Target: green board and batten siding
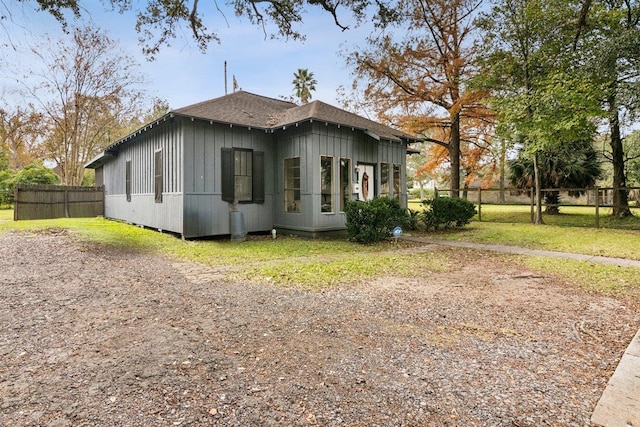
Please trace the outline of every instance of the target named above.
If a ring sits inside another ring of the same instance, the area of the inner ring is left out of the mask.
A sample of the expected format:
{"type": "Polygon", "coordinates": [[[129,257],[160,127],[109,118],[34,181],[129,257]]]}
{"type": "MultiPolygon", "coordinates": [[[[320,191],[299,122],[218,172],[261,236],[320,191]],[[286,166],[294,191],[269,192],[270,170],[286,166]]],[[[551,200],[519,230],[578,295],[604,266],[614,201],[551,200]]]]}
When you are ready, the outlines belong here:
{"type": "Polygon", "coordinates": [[[169,120],[158,124],[137,136],[135,144],[124,144],[118,151],[117,158],[104,164],[103,171],[105,190],[105,216],[126,221],[131,223],[182,234],[183,230],[182,212],[183,196],[182,136],[180,123],[176,120],[169,120]],[[162,203],[156,203],[154,195],[154,164],[155,154],[158,150],[162,151],[163,174],[162,181],[162,203]],[[126,193],[125,170],[127,161],[131,161],[131,200],[127,201],[126,193]]]}
{"type": "Polygon", "coordinates": [[[273,134],[262,129],[252,129],[200,120],[185,121],[184,130],[184,154],[185,185],[184,194],[184,237],[225,235],[230,233],[229,214],[229,203],[222,201],[221,170],[221,154],[223,148],[238,148],[251,149],[265,154],[265,203],[240,203],[237,208],[243,213],[247,232],[271,230],[273,223],[273,207],[274,173],[273,168],[268,166],[273,165],[273,134]]]}
{"type": "MultiPolygon", "coordinates": [[[[379,175],[380,162],[400,164],[403,175],[406,163],[406,145],[398,142],[378,141],[359,130],[355,130],[349,127],[315,121],[305,123],[285,130],[278,135],[275,160],[276,182],[284,183],[284,158],[301,157],[301,208],[299,213],[285,213],[283,188],[278,188],[276,192],[274,216],[276,228],[311,234],[344,230],[345,224],[345,214],[339,210],[339,159],[344,158],[351,160],[351,180],[355,182],[355,166],[360,163],[374,164],[379,175]],[[320,162],[321,156],[333,157],[333,180],[334,208],[332,213],[321,213],[321,191],[320,162]]],[[[401,194],[401,202],[406,203],[406,194],[401,194]]]]}
{"type": "Polygon", "coordinates": [[[225,235],[230,234],[230,209],[234,195],[233,172],[223,166],[223,158],[230,162],[229,150],[252,150],[253,168],[253,200],[238,203],[237,208],[243,215],[245,232],[264,232],[276,228],[282,231],[311,235],[345,230],[345,215],[340,210],[340,158],[349,159],[351,184],[356,180],[356,165],[368,164],[375,170],[376,194],[379,190],[381,164],[400,165],[401,172],[399,200],[406,205],[404,185],[407,146],[410,136],[318,101],[301,106],[241,91],[171,112],[110,146],[86,166],[96,169],[97,179],[101,178],[105,187],[105,216],[176,233],[186,238],[225,235]],[[300,158],[300,213],[286,213],[284,203],[284,176],[285,158],[300,158]],[[322,212],[321,160],[323,156],[331,157],[333,212],[322,212]],[[162,157],[162,181],[156,174],[156,160],[162,157]],[[162,182],[161,193],[156,194],[156,182],[162,182]],[[132,192],[127,198],[127,182],[132,192]],[[130,173],[127,181],[127,162],[130,173]]]}

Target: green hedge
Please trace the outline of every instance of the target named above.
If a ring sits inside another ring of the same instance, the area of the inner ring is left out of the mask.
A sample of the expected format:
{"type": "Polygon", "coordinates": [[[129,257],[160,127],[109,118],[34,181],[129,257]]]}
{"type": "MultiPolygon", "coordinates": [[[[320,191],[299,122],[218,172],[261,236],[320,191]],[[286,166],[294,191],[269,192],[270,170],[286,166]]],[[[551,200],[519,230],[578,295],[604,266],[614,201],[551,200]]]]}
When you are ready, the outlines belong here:
{"type": "Polygon", "coordinates": [[[461,227],[469,223],[471,219],[476,213],[475,205],[471,202],[465,199],[460,198],[442,197],[437,197],[430,200],[424,200],[422,203],[425,208],[421,215],[424,224],[427,230],[432,229],[436,230],[441,227],[446,228],[461,227]]]}
{"type": "Polygon", "coordinates": [[[371,243],[383,240],[389,237],[393,229],[397,226],[403,226],[406,224],[408,215],[406,210],[401,206],[397,200],[384,197],[378,197],[366,202],[360,201],[351,201],[346,203],[345,208],[347,234],[349,239],[361,243],[371,243]]]}

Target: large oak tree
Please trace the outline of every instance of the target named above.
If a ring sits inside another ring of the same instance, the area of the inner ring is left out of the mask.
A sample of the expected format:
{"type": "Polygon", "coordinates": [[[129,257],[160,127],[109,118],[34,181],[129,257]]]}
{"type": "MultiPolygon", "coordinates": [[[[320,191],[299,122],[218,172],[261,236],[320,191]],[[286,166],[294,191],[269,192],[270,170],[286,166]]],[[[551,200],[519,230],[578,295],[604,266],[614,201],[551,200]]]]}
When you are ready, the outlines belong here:
{"type": "Polygon", "coordinates": [[[43,154],[42,139],[42,115],[34,111],[28,110],[22,107],[18,107],[12,111],[0,109],[0,151],[4,151],[7,161],[7,168],[14,170],[18,170],[32,163],[37,159],[41,159],[43,154]]]}
{"type": "MultiPolygon", "coordinates": [[[[356,26],[367,17],[382,25],[394,17],[396,0],[377,0],[373,2],[366,0],[230,0],[227,4],[237,16],[242,16],[263,29],[265,36],[304,39],[304,33],[301,29],[305,14],[314,11],[330,14],[334,19],[336,26],[344,30],[350,28],[345,22],[353,22],[356,26]]],[[[207,23],[215,22],[213,15],[226,17],[223,10],[215,0],[145,0],[138,2],[127,0],[104,0],[105,5],[118,12],[134,12],[137,16],[136,29],[144,46],[143,51],[151,57],[163,46],[182,34],[182,28],[187,27],[193,39],[202,51],[206,50],[209,44],[220,42],[216,28],[210,28],[207,23]]],[[[84,5],[94,0],[18,0],[19,2],[32,5],[38,9],[50,13],[66,27],[69,15],[79,17],[85,12],[84,5]]]]}
{"type": "Polygon", "coordinates": [[[357,89],[363,85],[365,99],[381,120],[398,126],[409,132],[421,135],[427,140],[446,149],[450,166],[450,191],[452,196],[459,197],[461,160],[461,142],[465,137],[473,138],[473,131],[465,136],[460,132],[467,127],[463,124],[465,120],[489,115],[488,111],[480,104],[481,94],[468,88],[466,83],[474,72],[472,65],[476,51],[473,39],[473,19],[480,5],[479,0],[403,0],[398,4],[396,24],[380,34],[374,34],[367,39],[367,47],[347,54],[347,60],[353,68],[356,79],[353,86],[357,89]]]}
{"type": "Polygon", "coordinates": [[[627,158],[622,129],[640,113],[640,1],[632,0],[604,0],[598,1],[584,0],[581,10],[581,17],[575,39],[574,47],[583,53],[583,57],[594,81],[598,83],[601,103],[609,127],[609,151],[608,156],[613,166],[613,210],[612,215],[622,217],[631,215],[628,203],[627,178],[625,171],[627,158]]]}

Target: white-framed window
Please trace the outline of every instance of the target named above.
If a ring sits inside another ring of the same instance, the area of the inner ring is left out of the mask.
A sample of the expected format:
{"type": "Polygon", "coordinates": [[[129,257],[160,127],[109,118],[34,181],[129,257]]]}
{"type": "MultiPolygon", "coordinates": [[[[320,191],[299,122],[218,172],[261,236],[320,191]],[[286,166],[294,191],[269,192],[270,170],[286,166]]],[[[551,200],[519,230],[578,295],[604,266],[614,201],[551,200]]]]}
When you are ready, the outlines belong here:
{"type": "Polygon", "coordinates": [[[290,213],[299,213],[301,208],[300,174],[300,157],[284,158],[284,211],[290,213]]]}
{"type": "Polygon", "coordinates": [[[339,177],[340,191],[340,211],[344,211],[346,203],[351,200],[352,188],[352,178],[351,160],[346,158],[340,158],[340,173],[339,177]]]}
{"type": "Polygon", "coordinates": [[[321,178],[321,213],[331,213],[334,211],[333,196],[333,157],[327,156],[321,156],[320,166],[321,170],[320,176],[321,178]]]}

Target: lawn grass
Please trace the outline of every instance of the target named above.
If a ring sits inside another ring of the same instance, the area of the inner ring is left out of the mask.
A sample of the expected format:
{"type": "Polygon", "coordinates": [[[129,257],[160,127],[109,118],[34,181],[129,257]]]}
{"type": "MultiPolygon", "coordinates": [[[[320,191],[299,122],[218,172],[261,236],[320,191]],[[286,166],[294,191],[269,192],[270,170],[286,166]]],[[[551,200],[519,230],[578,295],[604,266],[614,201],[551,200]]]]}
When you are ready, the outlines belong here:
{"type": "Polygon", "coordinates": [[[12,221],[13,219],[13,210],[11,209],[0,209],[0,221],[12,221]]]}
{"type": "MultiPolygon", "coordinates": [[[[400,250],[410,244],[401,240],[398,244],[388,241],[373,245],[362,245],[349,242],[345,239],[307,239],[281,235],[275,241],[268,236],[253,237],[244,243],[235,243],[228,240],[205,240],[185,241],[173,235],[100,218],[61,219],[12,222],[12,210],[0,210],[0,233],[11,230],[36,231],[48,229],[67,229],[79,240],[89,244],[106,245],[165,255],[171,258],[191,261],[214,267],[221,266],[233,277],[249,282],[274,284],[316,291],[343,284],[357,283],[389,275],[404,277],[424,275],[426,271],[447,271],[456,267],[448,255],[438,252],[403,254],[400,250]]],[[[586,228],[559,224],[539,226],[525,223],[473,222],[460,229],[425,234],[430,237],[498,244],[634,259],[640,259],[640,231],[586,228]]],[[[640,299],[640,275],[637,269],[614,267],[594,263],[544,258],[503,255],[534,270],[553,274],[560,278],[568,280],[591,291],[615,295],[628,295],[640,299]]]]}
{"type": "Polygon", "coordinates": [[[533,270],[538,271],[546,275],[551,274],[562,279],[579,286],[588,291],[600,294],[615,296],[627,296],[640,301],[640,272],[637,268],[627,267],[620,267],[609,265],[565,259],[553,259],[553,263],[546,257],[518,256],[519,260],[533,270]]]}
{"type": "MultiPolygon", "coordinates": [[[[349,242],[345,239],[307,239],[290,236],[280,236],[275,241],[269,236],[253,237],[246,242],[238,243],[226,240],[201,240],[185,241],[173,235],[101,218],[90,218],[22,221],[0,221],[0,233],[10,230],[18,230],[35,232],[47,229],[67,229],[80,241],[90,244],[115,246],[123,249],[157,253],[214,267],[221,266],[232,270],[234,276],[243,280],[260,283],[269,282],[285,286],[295,286],[302,289],[319,290],[340,284],[353,283],[387,274],[392,271],[396,275],[411,275],[415,273],[416,257],[399,256],[399,250],[411,244],[401,242],[397,244],[387,241],[372,245],[360,245],[349,242]]],[[[421,270],[439,271],[447,268],[448,262],[443,255],[435,255],[420,261],[421,270]]],[[[0,219],[6,216],[6,212],[0,211],[0,219]]]]}
{"type": "MultiPolygon", "coordinates": [[[[478,221],[476,216],[469,225],[458,229],[426,233],[428,236],[444,239],[493,244],[503,244],[536,249],[540,249],[633,259],[640,260],[640,211],[636,210],[639,215],[621,220],[614,220],[608,217],[602,218],[600,222],[608,227],[598,228],[590,227],[589,224],[595,224],[595,217],[591,208],[579,207],[562,207],[560,215],[544,215],[545,225],[530,224],[529,206],[482,205],[482,221],[478,221]],[[614,228],[615,224],[622,228],[614,228]]],[[[411,234],[423,234],[418,231],[411,234]]]]}
{"type": "MultiPolygon", "coordinates": [[[[548,215],[543,213],[543,220],[546,225],[554,225],[566,227],[577,227],[596,228],[595,208],[584,206],[560,206],[560,215],[548,215]]],[[[531,223],[531,207],[527,205],[508,205],[482,204],[481,209],[481,222],[527,224],[531,223]]],[[[599,209],[599,227],[607,229],[621,229],[640,230],[640,207],[631,207],[630,210],[635,216],[621,219],[611,217],[611,207],[604,207],[599,209]]],[[[418,200],[412,200],[407,203],[409,208],[415,210],[422,210],[423,206],[418,200]]],[[[473,218],[474,222],[479,220],[478,213],[473,218]]]]}

